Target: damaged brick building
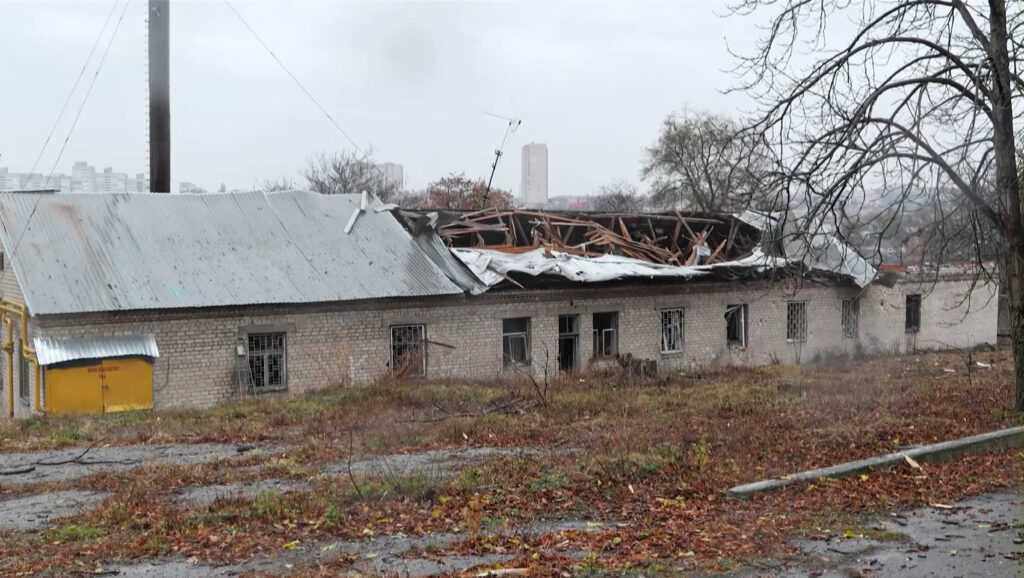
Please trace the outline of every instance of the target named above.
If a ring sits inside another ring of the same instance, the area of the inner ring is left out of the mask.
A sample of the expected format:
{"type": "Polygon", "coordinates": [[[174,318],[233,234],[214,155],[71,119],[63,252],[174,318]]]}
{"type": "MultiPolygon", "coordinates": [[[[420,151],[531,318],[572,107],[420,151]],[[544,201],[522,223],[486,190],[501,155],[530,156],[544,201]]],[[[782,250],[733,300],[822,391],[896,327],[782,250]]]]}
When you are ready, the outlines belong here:
{"type": "Polygon", "coordinates": [[[0,196],[5,267],[0,278],[8,353],[0,355],[6,415],[26,416],[38,411],[104,411],[210,405],[244,395],[315,390],[335,384],[365,384],[393,372],[433,379],[489,380],[509,371],[576,371],[626,355],[650,361],[663,374],[714,364],[800,363],[835,356],[995,344],[997,310],[994,285],[979,284],[969,270],[949,270],[923,279],[908,272],[879,272],[827,230],[797,236],[777,215],[668,213],[628,215],[495,210],[463,214],[402,211],[365,196],[254,192],[196,195],[6,193],[0,196]]]}

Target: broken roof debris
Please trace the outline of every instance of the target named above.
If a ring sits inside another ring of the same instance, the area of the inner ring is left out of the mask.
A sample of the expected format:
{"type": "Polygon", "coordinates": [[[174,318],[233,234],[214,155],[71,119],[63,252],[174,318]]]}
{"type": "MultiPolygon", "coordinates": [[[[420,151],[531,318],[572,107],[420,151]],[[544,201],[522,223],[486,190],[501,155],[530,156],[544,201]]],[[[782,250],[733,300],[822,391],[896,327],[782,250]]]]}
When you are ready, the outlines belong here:
{"type": "Polygon", "coordinates": [[[761,275],[786,267],[801,267],[812,273],[848,278],[864,288],[875,276],[875,268],[824,226],[809,234],[798,234],[795,221],[787,221],[783,215],[746,211],[740,215],[672,212],[627,214],[496,209],[468,212],[400,210],[396,212],[417,240],[435,232],[486,287],[492,287],[504,283],[522,287],[523,276],[555,276],[579,282],[600,282],[632,278],[689,278],[713,275],[724,278],[761,275]]]}

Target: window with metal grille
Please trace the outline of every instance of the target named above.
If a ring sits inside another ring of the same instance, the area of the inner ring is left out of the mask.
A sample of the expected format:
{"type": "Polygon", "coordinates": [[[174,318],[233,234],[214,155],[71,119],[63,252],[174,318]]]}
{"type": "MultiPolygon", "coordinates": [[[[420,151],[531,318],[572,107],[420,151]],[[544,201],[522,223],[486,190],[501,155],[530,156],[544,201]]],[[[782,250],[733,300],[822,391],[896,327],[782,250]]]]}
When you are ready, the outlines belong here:
{"type": "Polygon", "coordinates": [[[725,316],[726,321],[727,339],[727,344],[745,348],[746,342],[747,308],[747,304],[736,304],[734,305],[727,305],[725,316]]]}
{"type": "Polygon", "coordinates": [[[21,343],[19,340],[18,345],[19,356],[18,357],[18,366],[19,372],[18,387],[19,398],[22,404],[29,404],[31,395],[30,390],[30,363],[23,355],[21,347],[21,343]]]}
{"type": "Polygon", "coordinates": [[[615,357],[618,352],[617,348],[618,312],[602,312],[593,314],[593,320],[594,354],[596,358],[608,358],[615,357]]]}
{"type": "Polygon", "coordinates": [[[685,314],[683,308],[664,310],[661,311],[661,340],[663,353],[676,353],[682,351],[684,336],[684,326],[685,314]]]}
{"type": "Polygon", "coordinates": [[[504,366],[528,365],[530,361],[530,317],[503,319],[502,336],[504,366]]]}
{"type": "Polygon", "coordinates": [[[286,389],[286,333],[281,333],[248,334],[248,358],[252,383],[252,389],[254,393],[260,393],[272,391],[278,391],[286,389]]]}
{"type": "Polygon", "coordinates": [[[857,338],[859,329],[859,299],[850,299],[842,301],[842,330],[844,338],[857,338]]]}
{"type": "Polygon", "coordinates": [[[919,294],[906,295],[905,320],[905,329],[907,334],[915,334],[919,332],[921,323],[921,308],[922,296],[919,294]]]}
{"type": "Polygon", "coordinates": [[[400,325],[391,327],[391,367],[393,372],[400,374],[414,376],[424,376],[426,372],[426,342],[424,325],[400,325]]]}
{"type": "Polygon", "coordinates": [[[803,342],[807,340],[807,325],[806,302],[799,301],[787,302],[787,340],[792,341],[803,342]]]}

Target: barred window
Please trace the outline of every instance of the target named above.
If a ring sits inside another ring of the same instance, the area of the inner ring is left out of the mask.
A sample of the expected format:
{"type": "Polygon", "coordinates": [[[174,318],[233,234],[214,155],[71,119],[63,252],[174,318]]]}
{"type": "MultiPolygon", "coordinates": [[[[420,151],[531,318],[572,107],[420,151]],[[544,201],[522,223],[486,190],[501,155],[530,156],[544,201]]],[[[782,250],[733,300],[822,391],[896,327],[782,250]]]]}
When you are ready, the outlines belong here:
{"type": "Polygon", "coordinates": [[[802,342],[807,341],[807,325],[806,302],[802,301],[795,301],[793,302],[787,302],[787,339],[791,341],[802,342]]]}
{"type": "Polygon", "coordinates": [[[593,314],[593,326],[594,354],[595,358],[608,358],[615,357],[618,352],[617,346],[618,342],[617,334],[618,328],[618,312],[602,312],[593,314]]]}
{"type": "Polygon", "coordinates": [[[424,376],[426,372],[426,342],[424,325],[400,325],[391,327],[391,368],[393,372],[411,376],[424,376]]]}
{"type": "Polygon", "coordinates": [[[248,358],[252,383],[252,389],[254,393],[259,393],[282,390],[286,389],[286,373],[285,369],[286,357],[286,333],[281,333],[248,334],[248,358]]]}
{"type": "Polygon", "coordinates": [[[727,305],[725,316],[726,322],[726,332],[727,344],[745,348],[747,335],[746,332],[747,310],[748,306],[745,304],[737,304],[735,305],[727,305]]]}
{"type": "Polygon", "coordinates": [[[684,308],[661,310],[661,331],[662,353],[674,353],[681,352],[683,347],[685,314],[684,308]]]}
{"type": "Polygon", "coordinates": [[[921,308],[922,296],[919,294],[911,294],[906,296],[905,319],[905,329],[907,334],[915,334],[919,332],[921,324],[921,308]]]}
{"type": "Polygon", "coordinates": [[[857,338],[859,329],[859,299],[850,299],[842,301],[842,330],[844,338],[857,338]]]}
{"type": "Polygon", "coordinates": [[[503,358],[505,367],[530,364],[530,318],[524,317],[522,318],[503,319],[502,336],[503,358]]]}

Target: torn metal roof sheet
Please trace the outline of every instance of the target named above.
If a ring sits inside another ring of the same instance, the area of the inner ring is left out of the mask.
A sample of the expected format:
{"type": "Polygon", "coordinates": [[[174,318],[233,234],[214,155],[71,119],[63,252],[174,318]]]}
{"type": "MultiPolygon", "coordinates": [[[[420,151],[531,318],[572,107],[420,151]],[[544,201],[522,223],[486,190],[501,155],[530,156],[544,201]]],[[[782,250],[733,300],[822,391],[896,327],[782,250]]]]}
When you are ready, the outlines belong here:
{"type": "Polygon", "coordinates": [[[41,337],[34,338],[33,343],[40,365],[47,366],[72,361],[88,359],[103,359],[139,356],[153,358],[159,357],[159,352],[154,335],[150,334],[101,337],[77,339],[60,339],[41,337]]]}
{"type": "Polygon", "coordinates": [[[801,263],[809,270],[830,272],[848,277],[857,285],[862,288],[870,284],[878,274],[876,268],[853,248],[842,241],[832,226],[819,222],[800,222],[799,218],[792,216],[788,218],[782,213],[761,213],[748,210],[735,216],[744,222],[761,229],[764,235],[781,240],[786,258],[793,263],[801,263]]]}
{"type": "Polygon", "coordinates": [[[289,191],[272,193],[252,192],[193,195],[0,193],[0,237],[32,315],[152,309],[331,302],[368,299],[459,294],[463,292],[416,246],[408,233],[389,211],[377,211],[379,201],[372,200],[369,210],[361,211],[347,235],[344,229],[364,201],[360,195],[322,195],[310,192],[289,191]]]}
{"type": "Polygon", "coordinates": [[[623,256],[605,255],[597,257],[588,257],[540,248],[522,253],[509,253],[487,249],[453,248],[452,252],[487,286],[493,286],[506,280],[509,273],[519,273],[537,276],[544,274],[560,276],[570,280],[584,282],[600,282],[631,278],[673,277],[677,278],[696,277],[707,273],[693,267],[663,265],[623,256]]]}

